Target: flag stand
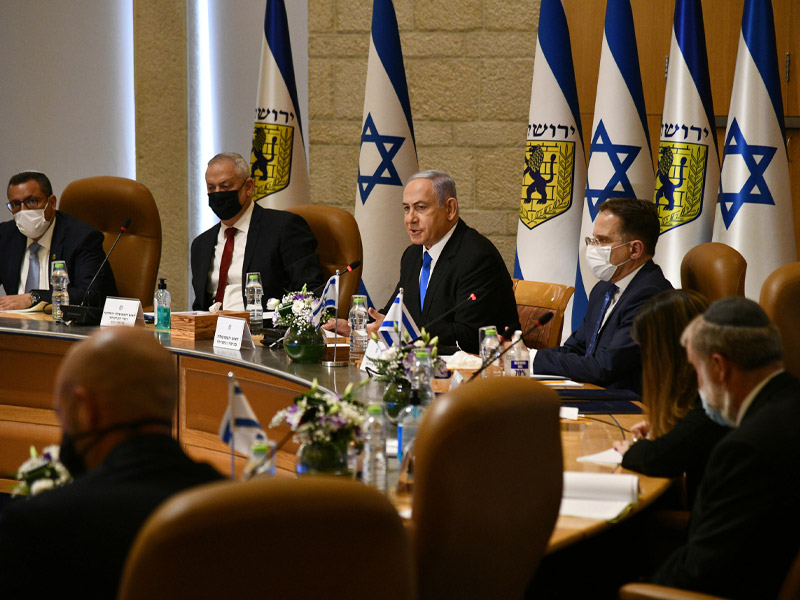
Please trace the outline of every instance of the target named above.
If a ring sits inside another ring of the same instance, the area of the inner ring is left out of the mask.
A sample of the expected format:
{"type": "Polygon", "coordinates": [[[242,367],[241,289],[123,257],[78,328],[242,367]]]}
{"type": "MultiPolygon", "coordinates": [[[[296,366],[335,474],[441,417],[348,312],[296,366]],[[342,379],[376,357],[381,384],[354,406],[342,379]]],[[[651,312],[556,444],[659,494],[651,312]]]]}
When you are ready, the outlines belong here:
{"type": "MultiPolygon", "coordinates": [[[[328,368],[345,367],[349,365],[349,361],[337,360],[338,334],[334,326],[334,349],[333,360],[323,360],[321,365],[328,368]]],[[[336,298],[336,302],[334,307],[335,311],[335,319],[338,314],[339,294],[338,284],[340,272],[337,268],[336,272],[337,280],[337,287],[335,296],[336,298]]],[[[327,350],[327,341],[326,343],[326,352],[327,350]]]]}

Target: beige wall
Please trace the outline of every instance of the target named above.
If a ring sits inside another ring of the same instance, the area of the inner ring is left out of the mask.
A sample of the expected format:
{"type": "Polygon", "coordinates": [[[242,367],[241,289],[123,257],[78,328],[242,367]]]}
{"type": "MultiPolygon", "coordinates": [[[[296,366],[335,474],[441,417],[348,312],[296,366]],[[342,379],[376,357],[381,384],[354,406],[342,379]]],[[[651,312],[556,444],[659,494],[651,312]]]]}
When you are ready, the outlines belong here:
{"type": "MultiPolygon", "coordinates": [[[[395,0],[417,143],[420,169],[438,168],[449,172],[456,180],[462,217],[497,244],[511,272],[513,268],[520,189],[540,0],[395,0]]],[[[313,202],[340,206],[352,212],[354,208],[358,160],[372,5],[372,0],[309,0],[309,61],[310,171],[313,202]]]]}

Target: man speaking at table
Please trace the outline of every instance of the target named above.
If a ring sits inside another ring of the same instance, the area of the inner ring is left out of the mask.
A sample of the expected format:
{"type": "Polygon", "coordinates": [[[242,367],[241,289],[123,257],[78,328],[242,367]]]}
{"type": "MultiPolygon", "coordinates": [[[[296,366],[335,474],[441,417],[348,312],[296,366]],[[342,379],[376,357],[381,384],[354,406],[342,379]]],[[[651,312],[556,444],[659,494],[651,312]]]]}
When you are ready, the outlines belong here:
{"type": "Polygon", "coordinates": [[[641,360],[638,347],[631,337],[631,330],[634,317],[643,304],[660,291],[673,288],[659,267],[652,260],[660,230],[656,206],[651,201],[618,198],[608,200],[601,205],[594,223],[593,237],[586,240],[586,259],[594,275],[600,280],[591,291],[585,316],[579,327],[561,347],[536,350],[533,362],[534,373],[566,376],[579,382],[595,384],[603,387],[628,389],[641,393],[641,360]]]}
{"type": "Polygon", "coordinates": [[[195,296],[193,310],[207,310],[217,302],[224,310],[244,310],[244,280],[247,272],[260,272],[264,290],[263,303],[272,297],[281,298],[288,290],[299,290],[306,283],[310,291],[322,285],[324,279],[316,251],[317,241],[303,218],[290,212],[263,208],[252,201],[254,186],[248,163],[237,153],[221,153],[211,158],[205,175],[210,207],[221,222],[196,237],[191,246],[192,285],[195,296]]]}
{"type": "MultiPolygon", "coordinates": [[[[404,224],[412,244],[404,252],[401,259],[400,280],[381,313],[370,308],[370,315],[376,320],[367,327],[372,333],[377,330],[400,288],[404,288],[404,302],[415,323],[438,337],[441,346],[459,347],[465,351],[478,353],[478,329],[485,325],[496,325],[501,335],[507,328],[512,331],[520,328],[512,281],[500,254],[491,242],[460,219],[455,181],[443,171],[429,170],[412,175],[407,182],[403,195],[404,224]],[[438,320],[443,314],[458,305],[458,309],[438,320]],[[473,293],[477,295],[477,300],[464,302],[473,293]]],[[[347,330],[343,322],[337,322],[337,330],[343,333],[347,330]]],[[[334,327],[330,321],[325,328],[334,327]]]]}
{"type": "MultiPolygon", "coordinates": [[[[8,207],[15,220],[0,223],[0,281],[7,295],[0,298],[0,310],[25,309],[42,301],[51,302],[50,265],[53,259],[65,260],[69,279],[68,291],[71,304],[82,304],[88,287],[104,260],[103,234],[86,223],[56,209],[56,198],[46,174],[34,171],[26,171],[12,176],[7,187],[8,207]]],[[[106,263],[92,286],[85,304],[100,306],[107,295],[116,295],[117,291],[110,265],[106,263]]]]}

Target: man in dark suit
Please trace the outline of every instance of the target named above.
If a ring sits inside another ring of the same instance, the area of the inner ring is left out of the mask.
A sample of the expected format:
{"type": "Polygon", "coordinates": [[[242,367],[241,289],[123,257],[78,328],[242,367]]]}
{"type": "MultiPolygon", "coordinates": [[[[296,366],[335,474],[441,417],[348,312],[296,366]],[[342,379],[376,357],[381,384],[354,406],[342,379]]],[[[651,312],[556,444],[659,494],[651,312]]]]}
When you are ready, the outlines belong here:
{"type": "MultiPolygon", "coordinates": [[[[50,181],[42,172],[26,171],[13,176],[7,187],[8,207],[15,219],[0,224],[0,281],[7,295],[0,298],[0,310],[25,309],[42,301],[51,302],[50,265],[56,259],[65,261],[69,278],[68,292],[71,304],[82,304],[88,287],[104,260],[103,235],[88,224],[56,209],[56,199],[50,181]]],[[[97,306],[102,305],[107,295],[114,295],[118,292],[110,265],[106,263],[93,285],[86,303],[97,306]]]]}
{"type": "Polygon", "coordinates": [[[697,372],[699,391],[705,410],[713,420],[735,428],[716,445],[710,457],[691,515],[687,542],[663,564],[654,577],[656,583],[732,598],[775,598],[800,546],[800,441],[796,427],[800,419],[800,381],[783,371],[781,338],[777,328],[755,302],[741,297],[729,297],[713,303],[706,312],[690,323],[682,337],[689,360],[697,372]]]}
{"type": "Polygon", "coordinates": [[[3,596],[10,598],[52,598],[56,597],[115,598],[126,556],[143,522],[168,496],[192,486],[221,479],[220,475],[208,465],[191,461],[170,434],[177,391],[177,376],[171,354],[159,345],[150,333],[138,328],[107,328],[75,346],[66,355],[56,376],[55,407],[62,427],[61,460],[73,475],[75,481],[26,499],[11,500],[0,513],[0,570],[3,574],[3,596]]]}
{"type": "Polygon", "coordinates": [[[660,291],[673,288],[659,267],[652,261],[660,229],[656,206],[651,202],[633,199],[610,199],[601,205],[594,223],[593,237],[587,239],[586,258],[594,274],[600,280],[591,291],[585,316],[579,327],[561,347],[537,350],[532,358],[535,373],[567,376],[577,381],[599,385],[604,387],[628,389],[641,393],[641,360],[638,347],[630,335],[634,317],[643,304],[660,291]]]}
{"type": "Polygon", "coordinates": [[[195,298],[193,304],[193,310],[207,310],[217,302],[224,309],[243,310],[246,304],[245,295],[246,273],[259,271],[264,289],[263,304],[271,297],[281,298],[287,291],[299,290],[305,283],[310,291],[324,284],[324,279],[316,250],[317,242],[306,222],[299,216],[289,212],[263,208],[252,201],[254,185],[247,162],[237,153],[221,153],[209,160],[206,176],[209,205],[221,222],[200,235],[192,242],[191,252],[192,285],[195,298]]]}

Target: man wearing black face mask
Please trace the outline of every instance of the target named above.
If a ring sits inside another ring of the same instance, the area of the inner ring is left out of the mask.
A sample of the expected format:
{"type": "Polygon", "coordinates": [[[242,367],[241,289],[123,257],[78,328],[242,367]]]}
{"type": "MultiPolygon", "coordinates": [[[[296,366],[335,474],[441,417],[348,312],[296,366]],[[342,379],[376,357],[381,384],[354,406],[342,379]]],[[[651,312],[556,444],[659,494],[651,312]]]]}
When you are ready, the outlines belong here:
{"type": "Polygon", "coordinates": [[[0,513],[0,570],[5,574],[2,595],[7,598],[77,596],[84,598],[115,598],[126,555],[141,525],[160,503],[173,494],[195,485],[222,479],[211,466],[190,461],[170,434],[177,391],[177,376],[171,355],[155,341],[152,334],[137,328],[107,328],[73,347],[64,359],[55,379],[55,406],[63,431],[61,458],[74,477],[74,482],[27,499],[10,501],[0,513]]]}
{"type": "Polygon", "coordinates": [[[237,153],[222,153],[209,160],[206,176],[210,207],[220,220],[219,224],[204,232],[193,241],[191,248],[192,285],[195,297],[193,310],[208,310],[214,303],[227,310],[244,310],[245,303],[243,283],[248,272],[260,272],[264,290],[263,303],[272,297],[281,297],[288,290],[298,290],[305,284],[311,289],[320,286],[324,280],[318,256],[315,252],[317,242],[306,222],[299,216],[288,212],[263,208],[252,201],[254,182],[250,176],[249,164],[237,153]]]}

